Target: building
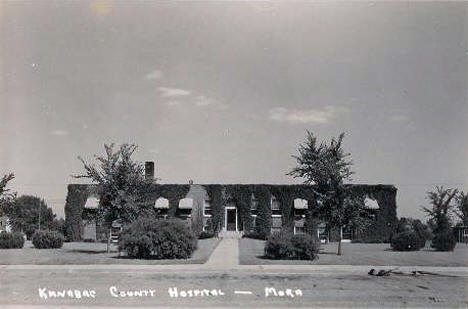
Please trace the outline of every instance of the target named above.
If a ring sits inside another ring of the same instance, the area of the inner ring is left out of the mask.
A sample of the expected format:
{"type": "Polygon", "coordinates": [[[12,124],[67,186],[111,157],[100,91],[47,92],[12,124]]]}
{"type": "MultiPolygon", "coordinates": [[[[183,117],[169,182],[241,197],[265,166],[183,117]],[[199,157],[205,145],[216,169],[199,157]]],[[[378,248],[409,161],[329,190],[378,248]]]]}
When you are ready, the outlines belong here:
{"type": "Polygon", "coordinates": [[[9,233],[10,232],[12,231],[11,226],[9,220],[7,216],[0,216],[0,233],[5,232],[9,233]]]}
{"type": "MultiPolygon", "coordinates": [[[[149,191],[145,192],[147,207],[154,210],[155,214],[160,218],[177,217],[185,220],[192,226],[200,230],[220,232],[229,231],[241,233],[262,233],[267,234],[286,230],[295,233],[309,233],[322,237],[325,232],[330,236],[330,231],[325,231],[326,222],[322,222],[313,216],[313,207],[318,202],[310,185],[245,184],[155,184],[151,185],[149,191]]],[[[391,185],[350,185],[353,191],[361,196],[372,219],[372,224],[364,231],[356,231],[344,228],[343,239],[368,238],[386,240],[390,238],[397,224],[396,209],[396,197],[397,189],[391,185]]],[[[99,203],[95,185],[75,184],[69,184],[68,189],[67,201],[65,207],[67,237],[71,240],[76,241],[88,238],[95,239],[106,239],[106,232],[94,222],[88,214],[97,208],[99,203]]]]}

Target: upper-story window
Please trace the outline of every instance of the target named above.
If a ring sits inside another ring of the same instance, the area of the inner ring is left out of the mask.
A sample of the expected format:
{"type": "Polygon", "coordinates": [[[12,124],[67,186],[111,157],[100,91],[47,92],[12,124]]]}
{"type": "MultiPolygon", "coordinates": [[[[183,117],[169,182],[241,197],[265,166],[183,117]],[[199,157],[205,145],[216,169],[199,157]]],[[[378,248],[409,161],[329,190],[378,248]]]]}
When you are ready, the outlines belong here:
{"type": "Polygon", "coordinates": [[[205,199],[204,202],[204,208],[203,206],[204,212],[204,216],[211,216],[212,214],[211,200],[207,199],[205,199]]]}
{"type": "Polygon", "coordinates": [[[271,201],[271,209],[274,210],[280,210],[280,203],[278,199],[274,196],[272,196],[271,201]]]}
{"type": "Polygon", "coordinates": [[[258,207],[258,201],[255,196],[255,195],[252,194],[251,201],[251,214],[253,215],[257,215],[258,207]]]}

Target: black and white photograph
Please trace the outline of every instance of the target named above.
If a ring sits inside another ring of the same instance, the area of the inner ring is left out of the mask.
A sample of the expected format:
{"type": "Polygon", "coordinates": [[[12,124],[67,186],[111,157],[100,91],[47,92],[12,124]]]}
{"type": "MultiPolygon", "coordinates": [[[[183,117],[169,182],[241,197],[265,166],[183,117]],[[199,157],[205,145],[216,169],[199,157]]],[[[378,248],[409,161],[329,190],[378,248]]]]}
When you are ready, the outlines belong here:
{"type": "Polygon", "coordinates": [[[468,308],[468,1],[312,1],[0,0],[0,308],[445,308],[468,308]]]}

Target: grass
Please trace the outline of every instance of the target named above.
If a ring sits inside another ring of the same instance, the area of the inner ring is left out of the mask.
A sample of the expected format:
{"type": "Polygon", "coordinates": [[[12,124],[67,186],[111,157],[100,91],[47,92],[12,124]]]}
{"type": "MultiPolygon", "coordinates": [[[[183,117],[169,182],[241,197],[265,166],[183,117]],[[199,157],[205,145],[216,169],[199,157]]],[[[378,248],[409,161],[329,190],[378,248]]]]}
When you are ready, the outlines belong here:
{"type": "Polygon", "coordinates": [[[119,254],[115,245],[113,245],[114,252],[106,253],[106,244],[102,243],[95,243],[75,242],[65,243],[61,249],[35,249],[31,242],[27,241],[22,249],[0,249],[0,264],[7,265],[31,264],[40,265],[53,265],[76,264],[84,265],[89,264],[141,264],[158,265],[181,264],[201,264],[205,263],[220,240],[216,238],[198,240],[198,248],[189,259],[145,260],[123,258],[119,258],[119,254]]]}
{"type": "Polygon", "coordinates": [[[239,241],[239,262],[243,265],[269,265],[273,264],[292,265],[366,265],[385,266],[389,265],[400,266],[468,266],[468,245],[459,243],[453,252],[436,252],[427,246],[420,251],[404,252],[398,252],[392,251],[389,244],[342,243],[343,254],[340,256],[336,255],[337,249],[337,243],[333,243],[322,245],[318,259],[311,261],[285,260],[271,260],[263,258],[263,252],[265,241],[244,238],[239,241]]]}

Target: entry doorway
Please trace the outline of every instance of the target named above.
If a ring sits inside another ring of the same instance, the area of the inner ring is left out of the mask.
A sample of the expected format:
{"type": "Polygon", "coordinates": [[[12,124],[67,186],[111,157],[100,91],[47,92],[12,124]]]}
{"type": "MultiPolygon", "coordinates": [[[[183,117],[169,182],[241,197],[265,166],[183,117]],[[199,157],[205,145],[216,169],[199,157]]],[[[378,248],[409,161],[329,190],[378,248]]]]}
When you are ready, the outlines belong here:
{"type": "Polygon", "coordinates": [[[225,227],[226,231],[233,231],[237,232],[237,209],[234,207],[226,207],[225,210],[225,227]]]}

